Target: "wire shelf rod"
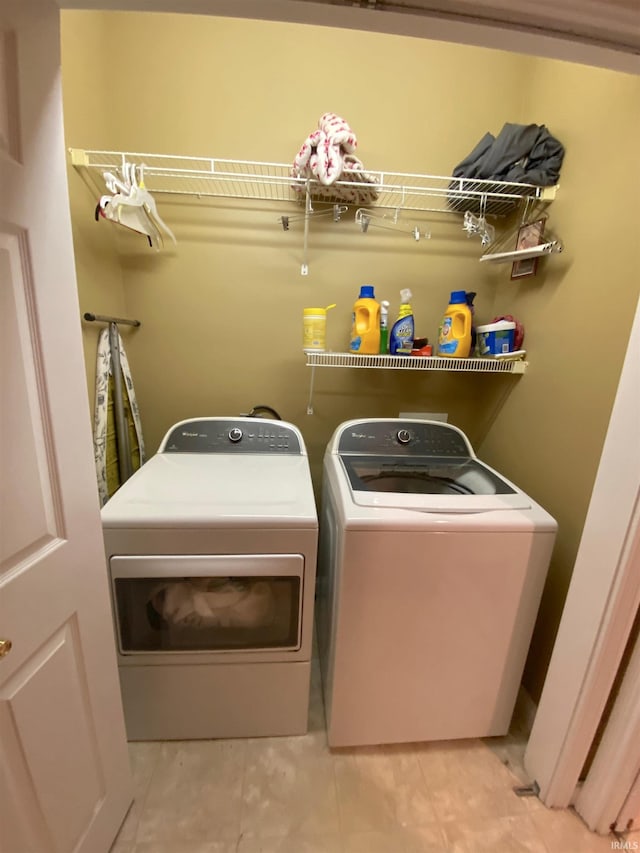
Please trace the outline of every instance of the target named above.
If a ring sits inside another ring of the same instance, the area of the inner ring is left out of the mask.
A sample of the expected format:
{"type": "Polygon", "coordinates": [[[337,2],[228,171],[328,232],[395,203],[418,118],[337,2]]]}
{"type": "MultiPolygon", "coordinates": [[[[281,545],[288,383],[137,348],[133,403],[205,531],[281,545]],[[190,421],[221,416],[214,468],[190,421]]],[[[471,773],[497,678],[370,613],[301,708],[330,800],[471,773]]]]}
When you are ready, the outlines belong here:
{"type": "Polygon", "coordinates": [[[88,322],[100,322],[119,325],[128,325],[138,327],[141,325],[141,321],[114,317],[103,315],[98,315],[91,312],[85,312],[83,315],[83,319],[88,322]]]}

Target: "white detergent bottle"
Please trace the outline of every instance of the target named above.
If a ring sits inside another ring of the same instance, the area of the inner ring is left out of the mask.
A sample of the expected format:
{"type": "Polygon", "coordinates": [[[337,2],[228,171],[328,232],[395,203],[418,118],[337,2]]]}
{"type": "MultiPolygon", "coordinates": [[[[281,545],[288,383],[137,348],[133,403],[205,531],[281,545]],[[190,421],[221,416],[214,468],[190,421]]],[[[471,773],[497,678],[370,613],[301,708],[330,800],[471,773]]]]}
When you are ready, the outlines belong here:
{"type": "Polygon", "coordinates": [[[391,355],[410,355],[413,347],[414,335],[414,317],[412,308],[410,302],[412,295],[410,289],[403,289],[400,291],[401,297],[401,302],[398,317],[391,330],[390,338],[389,351],[391,355]]]}

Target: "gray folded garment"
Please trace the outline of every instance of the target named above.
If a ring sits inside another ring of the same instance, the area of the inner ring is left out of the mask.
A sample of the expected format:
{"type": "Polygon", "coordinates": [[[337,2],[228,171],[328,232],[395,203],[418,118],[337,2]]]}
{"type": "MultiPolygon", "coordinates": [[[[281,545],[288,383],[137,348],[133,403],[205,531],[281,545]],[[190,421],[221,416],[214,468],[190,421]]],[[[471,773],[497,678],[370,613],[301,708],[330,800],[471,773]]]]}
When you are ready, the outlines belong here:
{"type": "Polygon", "coordinates": [[[564,147],[548,130],[544,125],[523,125],[506,123],[496,138],[490,133],[485,134],[466,158],[459,163],[453,171],[453,177],[508,182],[530,183],[539,186],[552,186],[558,182],[564,155],[564,147]]]}

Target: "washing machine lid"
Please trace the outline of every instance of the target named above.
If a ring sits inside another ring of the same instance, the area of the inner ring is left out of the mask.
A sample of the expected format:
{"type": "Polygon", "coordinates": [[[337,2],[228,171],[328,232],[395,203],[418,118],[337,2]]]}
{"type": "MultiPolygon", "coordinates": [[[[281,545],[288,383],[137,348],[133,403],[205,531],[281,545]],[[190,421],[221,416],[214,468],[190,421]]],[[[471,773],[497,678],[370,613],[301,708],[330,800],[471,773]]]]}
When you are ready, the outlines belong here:
{"type": "Polygon", "coordinates": [[[102,523],[105,528],[175,527],[308,529],[317,527],[317,514],[307,457],[299,454],[272,455],[244,453],[238,454],[182,453],[157,453],[122,485],[101,510],[102,523]]]}
{"type": "Polygon", "coordinates": [[[338,431],[331,446],[349,485],[353,502],[359,506],[413,509],[428,512],[465,513],[509,509],[529,509],[532,501],[522,491],[477,458],[467,438],[461,430],[449,424],[428,421],[375,419],[377,420],[347,422],[338,431]]]}
{"type": "Polygon", "coordinates": [[[360,506],[383,507],[398,507],[433,512],[477,512],[500,509],[528,509],[531,505],[529,498],[490,468],[478,460],[470,458],[436,457],[414,458],[367,456],[340,456],[342,468],[350,486],[353,502],[360,506]]]}

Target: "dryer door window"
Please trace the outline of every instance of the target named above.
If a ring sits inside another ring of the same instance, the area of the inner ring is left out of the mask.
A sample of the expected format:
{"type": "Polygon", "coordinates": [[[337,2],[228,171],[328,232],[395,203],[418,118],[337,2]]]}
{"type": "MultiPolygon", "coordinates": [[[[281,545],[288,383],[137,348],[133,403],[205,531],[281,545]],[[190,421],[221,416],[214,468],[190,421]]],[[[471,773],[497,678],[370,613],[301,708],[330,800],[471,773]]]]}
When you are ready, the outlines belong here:
{"type": "Polygon", "coordinates": [[[301,611],[304,561],[302,555],[195,556],[112,557],[110,563],[116,626],[120,652],[124,654],[245,651],[250,650],[294,650],[300,647],[301,611]]]}

